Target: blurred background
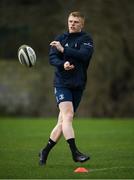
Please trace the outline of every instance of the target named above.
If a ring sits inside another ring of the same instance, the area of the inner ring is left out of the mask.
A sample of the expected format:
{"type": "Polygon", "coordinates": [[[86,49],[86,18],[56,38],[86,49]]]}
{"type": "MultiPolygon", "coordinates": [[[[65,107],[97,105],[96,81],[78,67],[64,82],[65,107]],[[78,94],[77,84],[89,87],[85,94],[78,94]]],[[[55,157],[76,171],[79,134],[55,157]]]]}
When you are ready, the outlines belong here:
{"type": "Polygon", "coordinates": [[[85,14],[86,18],[85,31],[89,32],[93,37],[95,49],[88,72],[88,83],[82,100],[77,113],[80,117],[134,117],[134,0],[82,0],[55,0],[51,2],[48,0],[16,0],[12,1],[8,0],[1,0],[0,3],[0,116],[16,116],[53,117],[57,115],[57,109],[53,89],[53,81],[54,67],[50,66],[48,62],[49,43],[59,34],[67,30],[67,18],[69,13],[73,11],[80,11],[85,14]],[[37,64],[32,68],[28,68],[20,64],[17,57],[18,48],[23,44],[28,44],[35,50],[37,57],[37,64]]]}

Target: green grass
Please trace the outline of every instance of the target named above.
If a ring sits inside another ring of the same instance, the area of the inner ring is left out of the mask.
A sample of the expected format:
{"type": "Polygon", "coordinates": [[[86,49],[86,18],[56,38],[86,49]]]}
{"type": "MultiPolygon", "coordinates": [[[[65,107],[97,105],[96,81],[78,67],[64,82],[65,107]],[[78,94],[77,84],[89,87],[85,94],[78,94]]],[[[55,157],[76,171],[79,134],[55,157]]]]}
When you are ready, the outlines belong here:
{"type": "Polygon", "coordinates": [[[40,167],[38,164],[38,153],[39,151],[47,141],[51,130],[54,126],[56,122],[54,119],[45,119],[47,120],[39,119],[16,119],[11,118],[2,119],[1,117],[0,122],[0,178],[3,179],[23,179],[21,178],[28,179],[56,179],[54,178],[61,179],[109,179],[130,179],[134,178],[134,120],[105,120],[89,119],[91,120],[84,119],[78,120],[80,119],[74,119],[74,127],[76,136],[76,140],[80,150],[86,153],[91,155],[91,160],[83,164],[78,164],[73,162],[71,156],[70,151],[67,144],[64,140],[64,138],[62,138],[52,151],[49,157],[46,167],[40,167]],[[74,169],[81,166],[89,169],[89,173],[74,173],[74,169]]]}

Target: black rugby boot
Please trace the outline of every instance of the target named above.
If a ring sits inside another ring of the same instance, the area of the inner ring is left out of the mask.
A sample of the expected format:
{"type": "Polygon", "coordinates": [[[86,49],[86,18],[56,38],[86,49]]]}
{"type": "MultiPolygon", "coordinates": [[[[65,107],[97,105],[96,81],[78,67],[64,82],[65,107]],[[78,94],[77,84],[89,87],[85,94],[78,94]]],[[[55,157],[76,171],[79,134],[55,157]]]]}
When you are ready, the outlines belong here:
{"type": "Polygon", "coordinates": [[[49,140],[45,148],[40,151],[39,156],[40,160],[39,158],[39,164],[41,165],[45,165],[47,160],[48,155],[51,149],[55,146],[56,142],[55,142],[51,139],[49,137],[49,140]]]}
{"type": "Polygon", "coordinates": [[[81,162],[81,163],[86,161],[90,159],[90,157],[82,153],[77,150],[78,151],[73,152],[72,155],[74,161],[77,162],[81,162]]]}
{"type": "Polygon", "coordinates": [[[48,154],[48,152],[47,154],[45,150],[41,150],[39,154],[39,163],[41,166],[45,165],[47,160],[48,154]]]}
{"type": "Polygon", "coordinates": [[[77,148],[75,142],[75,138],[71,138],[67,140],[68,143],[70,147],[70,149],[72,153],[73,160],[76,162],[84,162],[90,159],[90,157],[84,154],[77,150],[79,149],[77,148]]]}

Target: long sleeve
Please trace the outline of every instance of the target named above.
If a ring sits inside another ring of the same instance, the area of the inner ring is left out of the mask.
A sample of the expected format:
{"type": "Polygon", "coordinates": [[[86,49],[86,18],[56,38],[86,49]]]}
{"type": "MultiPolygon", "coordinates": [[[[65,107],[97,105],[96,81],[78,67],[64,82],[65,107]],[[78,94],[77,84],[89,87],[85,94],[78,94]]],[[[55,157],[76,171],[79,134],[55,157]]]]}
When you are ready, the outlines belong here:
{"type": "MultiPolygon", "coordinates": [[[[54,47],[50,47],[49,56],[49,63],[52,65],[56,67],[63,68],[64,62],[63,58],[63,54],[60,52],[54,47]]],[[[55,39],[55,41],[61,41],[63,35],[58,35],[55,39]]]]}
{"type": "Polygon", "coordinates": [[[55,49],[57,48],[52,48],[51,46],[49,56],[49,61],[51,65],[58,67],[63,67],[64,63],[64,61],[60,56],[60,52],[57,52],[59,51],[55,49]]]}
{"type": "Polygon", "coordinates": [[[90,58],[93,52],[93,42],[91,38],[88,37],[90,36],[86,36],[82,41],[81,44],[80,49],[70,48],[72,47],[66,47],[64,48],[64,52],[65,56],[69,57],[78,61],[85,61],[89,60],[89,56],[90,58]]]}

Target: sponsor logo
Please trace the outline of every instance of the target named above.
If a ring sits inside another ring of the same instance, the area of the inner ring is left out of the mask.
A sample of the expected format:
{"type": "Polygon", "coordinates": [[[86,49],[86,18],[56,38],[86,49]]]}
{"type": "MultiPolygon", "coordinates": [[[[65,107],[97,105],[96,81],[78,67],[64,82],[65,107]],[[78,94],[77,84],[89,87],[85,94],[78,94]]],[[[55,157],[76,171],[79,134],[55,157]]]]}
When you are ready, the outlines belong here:
{"type": "Polygon", "coordinates": [[[69,46],[67,42],[65,45],[65,47],[68,47],[69,46]]]}
{"type": "Polygon", "coordinates": [[[93,47],[93,45],[89,43],[82,43],[86,46],[90,46],[93,47]]]}

